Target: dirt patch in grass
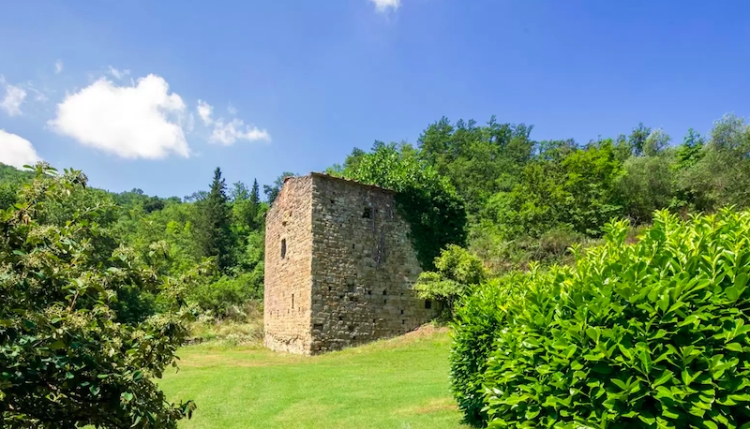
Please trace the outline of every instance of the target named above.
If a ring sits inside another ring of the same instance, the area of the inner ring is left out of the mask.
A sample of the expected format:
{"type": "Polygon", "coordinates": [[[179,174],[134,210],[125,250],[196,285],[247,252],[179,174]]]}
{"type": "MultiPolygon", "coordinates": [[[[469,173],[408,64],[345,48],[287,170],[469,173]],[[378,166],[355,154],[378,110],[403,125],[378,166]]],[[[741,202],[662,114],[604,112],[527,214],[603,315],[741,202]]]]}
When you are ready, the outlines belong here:
{"type": "Polygon", "coordinates": [[[398,412],[409,415],[418,414],[420,415],[433,413],[443,411],[458,411],[457,405],[452,398],[434,398],[427,403],[419,406],[415,406],[399,409],[398,412]]]}
{"type": "Polygon", "coordinates": [[[433,324],[427,324],[422,326],[416,330],[408,333],[401,337],[405,340],[415,339],[432,336],[438,333],[444,333],[449,332],[449,328],[445,326],[437,326],[433,324]]]}
{"type": "Polygon", "coordinates": [[[427,339],[433,338],[449,332],[450,328],[443,326],[437,326],[433,324],[426,324],[415,330],[400,336],[381,341],[374,343],[374,347],[384,349],[400,347],[427,339]]]}
{"type": "Polygon", "coordinates": [[[274,364],[273,362],[263,361],[257,361],[236,359],[231,357],[214,354],[212,355],[202,355],[192,356],[179,361],[178,365],[182,367],[196,367],[219,366],[244,367],[259,367],[270,366],[274,364]]]}
{"type": "Polygon", "coordinates": [[[343,356],[365,354],[378,350],[389,350],[436,338],[444,339],[449,327],[426,324],[416,330],[397,337],[381,340],[361,346],[349,348],[336,352],[313,356],[308,356],[277,352],[274,352],[259,345],[233,346],[220,343],[208,342],[194,345],[188,348],[192,352],[180,357],[179,366],[192,367],[220,366],[225,367],[260,367],[288,365],[326,361],[330,359],[339,359],[343,356]]]}

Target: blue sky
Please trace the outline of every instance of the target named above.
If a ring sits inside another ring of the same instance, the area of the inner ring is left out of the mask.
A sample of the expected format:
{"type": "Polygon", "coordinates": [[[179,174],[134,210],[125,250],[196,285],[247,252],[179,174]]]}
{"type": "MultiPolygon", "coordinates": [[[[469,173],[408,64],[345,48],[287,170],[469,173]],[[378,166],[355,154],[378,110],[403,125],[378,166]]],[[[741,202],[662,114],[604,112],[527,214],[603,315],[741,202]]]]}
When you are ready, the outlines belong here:
{"type": "Polygon", "coordinates": [[[93,185],[118,192],[138,187],[150,194],[183,196],[207,187],[214,167],[221,166],[228,181],[269,183],[284,170],[306,174],[342,161],[353,147],[369,148],[374,140],[416,142],[423,128],[443,116],[486,122],[493,113],[499,121],[534,124],[533,139],[574,138],[579,142],[626,133],[641,121],[652,127],[661,127],[678,142],[690,126],[704,134],[723,113],[749,115],[750,2],[665,1],[335,0],[213,1],[24,1],[0,2],[0,156],[37,156],[57,166],[84,169],[93,185]]]}

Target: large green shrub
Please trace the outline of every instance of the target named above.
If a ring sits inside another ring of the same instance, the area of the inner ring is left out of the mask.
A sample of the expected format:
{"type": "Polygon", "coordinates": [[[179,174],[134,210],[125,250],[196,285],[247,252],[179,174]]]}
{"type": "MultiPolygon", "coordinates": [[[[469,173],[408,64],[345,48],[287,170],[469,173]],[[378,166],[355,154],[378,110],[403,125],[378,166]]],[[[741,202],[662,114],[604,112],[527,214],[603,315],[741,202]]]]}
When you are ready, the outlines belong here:
{"type": "MultiPolygon", "coordinates": [[[[606,244],[577,255],[577,266],[532,272],[511,283],[510,292],[484,292],[488,298],[474,297],[461,308],[452,360],[453,382],[460,406],[476,393],[476,383],[481,381],[486,422],[492,427],[621,428],[733,428],[750,426],[750,319],[750,290],[747,286],[750,269],[750,212],[721,211],[717,215],[698,217],[684,223],[663,211],[656,214],[654,224],[636,245],[626,246],[627,225],[621,221],[607,226],[606,244]],[[469,347],[472,340],[486,349],[489,335],[493,341],[487,362],[474,362],[483,357],[469,347]]],[[[478,410],[479,404],[473,404],[463,410],[478,410]]]]}
{"type": "Polygon", "coordinates": [[[109,202],[87,199],[85,176],[72,170],[59,177],[50,177],[54,172],[41,163],[38,169],[39,177],[25,188],[16,206],[0,211],[0,428],[77,428],[89,425],[99,428],[175,428],[178,420],[190,415],[194,407],[191,401],[177,405],[169,403],[155,382],[174,361],[176,350],[187,334],[178,305],[184,283],[161,277],[156,267],[144,264],[132,251],[120,246],[112,247],[113,237],[97,221],[111,209],[109,202]],[[136,290],[170,296],[174,307],[162,314],[136,321],[123,321],[115,309],[119,292],[136,290]],[[66,221],[59,215],[45,217],[51,210],[64,208],[69,215],[66,221]]]}
{"type": "Polygon", "coordinates": [[[190,293],[190,299],[202,309],[219,318],[244,318],[242,308],[252,300],[260,300],[263,295],[262,282],[257,281],[259,276],[262,280],[262,272],[253,271],[248,273],[244,273],[236,277],[223,276],[212,282],[207,282],[193,289],[190,293]]]}
{"type": "Polygon", "coordinates": [[[487,417],[484,409],[483,385],[483,375],[486,369],[487,360],[494,347],[496,334],[501,329],[506,313],[501,307],[513,289],[512,285],[524,278],[515,272],[501,278],[495,279],[473,290],[463,299],[454,316],[454,335],[450,353],[452,390],[460,408],[468,422],[477,425],[484,423],[487,417]]]}
{"type": "Polygon", "coordinates": [[[486,278],[487,274],[480,258],[457,245],[451,245],[442,251],[440,256],[435,259],[435,272],[426,271],[422,273],[414,286],[420,298],[434,300],[441,304],[446,316],[451,317],[453,312],[454,304],[457,300],[464,296],[471,287],[479,284],[486,278]]]}

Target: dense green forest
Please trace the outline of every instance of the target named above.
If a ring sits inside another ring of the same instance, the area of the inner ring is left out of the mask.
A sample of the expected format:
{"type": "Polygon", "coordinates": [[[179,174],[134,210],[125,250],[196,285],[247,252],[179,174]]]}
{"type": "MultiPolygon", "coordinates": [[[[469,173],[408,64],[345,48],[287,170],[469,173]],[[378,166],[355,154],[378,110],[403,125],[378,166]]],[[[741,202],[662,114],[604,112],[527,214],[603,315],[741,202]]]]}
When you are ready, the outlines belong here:
{"type": "MultiPolygon", "coordinates": [[[[152,260],[157,253],[166,257],[165,263],[160,266],[160,273],[177,277],[200,267],[200,280],[187,297],[206,317],[244,319],[245,303],[263,298],[264,217],[269,205],[262,199],[257,180],[250,186],[238,181],[228,188],[218,167],[207,191],[199,191],[182,199],[177,197],[163,198],[145,195],[140,189],[118,193],[87,187],[72,194],[73,201],[70,210],[55,214],[60,222],[77,210],[86,210],[92,207],[108,207],[106,215],[98,218],[99,226],[108,230],[122,246],[130,249],[145,261],[152,260]]],[[[129,320],[141,320],[160,311],[161,302],[157,293],[122,290],[117,305],[122,306],[120,317],[129,320]]],[[[35,173],[29,171],[20,171],[12,167],[0,165],[0,209],[6,209],[23,198],[22,187],[31,183],[35,173]]],[[[266,194],[278,193],[278,188],[266,186],[266,194]]]]}
{"type": "MultiPolygon", "coordinates": [[[[684,219],[725,208],[721,219],[739,231],[746,231],[747,218],[733,219],[731,212],[748,206],[750,187],[750,127],[740,118],[729,114],[716,121],[707,137],[688,129],[683,142],[675,142],[662,130],[639,124],[628,133],[583,144],[570,140],[533,141],[531,125],[498,123],[493,117],[486,125],[442,119],[426,128],[415,145],[376,142],[368,152],[356,148],[344,161],[329,168],[327,172],[396,190],[398,209],[411,226],[411,238],[425,272],[416,287],[421,296],[444,300],[448,319],[458,316],[459,341],[454,347],[454,390],[467,419],[482,422],[519,413],[507,396],[499,402],[480,394],[485,377],[496,386],[514,384],[501,377],[514,377],[511,371],[486,373],[486,360],[495,352],[491,344],[475,342],[496,339],[509,326],[521,333],[531,325],[508,320],[496,310],[512,304],[520,319],[527,318],[526,288],[557,291],[561,281],[580,283],[583,307],[602,298],[582,278],[625,270],[631,278],[640,274],[616,264],[633,262],[638,267],[664,255],[643,253],[664,246],[677,246],[683,237],[674,233],[684,219]],[[610,263],[580,257],[582,247],[619,255],[618,248],[643,240],[643,230],[648,238],[620,260],[615,256],[610,263]]],[[[192,413],[193,403],[169,404],[153,382],[172,361],[176,348],[206,326],[256,323],[263,292],[264,217],[283,185],[284,172],[261,192],[258,182],[227,185],[218,167],[206,188],[183,198],[147,196],[140,190],[114,193],[88,186],[88,177],[76,170],[59,172],[43,162],[24,172],[0,164],[0,297],[5,305],[0,310],[0,365],[15,370],[0,372],[0,424],[4,427],[75,427],[79,423],[111,427],[175,427],[177,420],[192,413]]],[[[716,242],[737,254],[745,238],[702,219],[684,233],[691,236],[733,234],[716,242]]],[[[538,317],[557,317],[564,324],[571,308],[549,309],[560,303],[545,301],[538,317]]],[[[739,275],[737,269],[722,266],[729,278],[713,262],[712,280],[717,284],[739,275]]],[[[662,308],[682,298],[662,298],[657,294],[648,298],[662,308]]],[[[732,299],[721,299],[722,313],[745,291],[732,289],[732,299]]],[[[606,404],[595,403],[589,407],[614,418],[606,404]]],[[[602,325],[620,327],[624,321],[603,320],[602,325]]],[[[623,305],[613,310],[643,311],[623,305]]],[[[532,406],[525,417],[539,415],[532,406]]],[[[718,258],[727,252],[711,248],[718,258]]],[[[688,324],[698,320],[680,315],[688,324]]],[[[548,335],[537,325],[537,335],[548,335]]],[[[544,418],[554,421],[548,409],[544,418]]]]}
{"type": "MultiPolygon", "coordinates": [[[[683,142],[675,142],[664,131],[639,124],[628,133],[581,144],[570,139],[533,141],[531,125],[500,123],[494,117],[483,127],[474,121],[451,123],[446,117],[432,124],[419,136],[417,145],[376,142],[368,152],[355,148],[342,164],[333,165],[328,172],[398,190],[400,207],[412,226],[412,236],[424,268],[430,269],[441,250],[454,243],[478,255],[492,275],[523,267],[533,260],[545,264],[570,261],[569,246],[598,244],[604,226],[611,218],[628,219],[633,227],[650,223],[653,211],[665,208],[684,217],[692,213],[710,212],[727,205],[747,207],[750,190],[750,134],[744,120],[729,114],[716,122],[707,137],[688,129],[683,142]]],[[[227,186],[218,167],[209,187],[182,198],[148,196],[138,189],[118,194],[88,187],[80,197],[81,206],[107,203],[116,207],[100,224],[145,260],[156,251],[168,255],[168,264],[161,268],[166,274],[180,275],[200,265],[204,279],[191,298],[203,312],[219,318],[232,317],[242,319],[244,303],[262,298],[263,270],[264,216],[289,172],[283,172],[272,185],[264,185],[262,198],[259,184],[238,182],[227,186]]],[[[0,210],[14,204],[22,184],[30,181],[35,173],[0,165],[0,210]]],[[[144,317],[159,310],[159,297],[147,294],[122,300],[132,318],[144,317]]]]}
{"type": "MultiPolygon", "coordinates": [[[[675,142],[662,130],[639,124],[628,133],[581,144],[570,139],[536,141],[531,138],[532,126],[497,123],[494,117],[483,127],[473,121],[452,123],[444,118],[428,127],[419,138],[417,145],[376,142],[370,152],[355,149],[343,164],[330,168],[329,172],[401,190],[411,182],[449,182],[433,185],[421,193],[435,200],[431,213],[438,211],[445,221],[463,225],[463,233],[454,231],[440,243],[465,245],[480,257],[494,274],[525,266],[532,261],[544,263],[565,262],[569,245],[597,243],[606,222],[612,219],[628,219],[634,228],[651,223],[654,210],[667,209],[684,217],[694,213],[712,212],[723,206],[747,207],[750,188],[750,133],[744,120],[733,115],[727,115],[715,122],[709,136],[703,137],[690,128],[681,142],[675,142]],[[458,216],[452,211],[459,206],[464,206],[458,216]]],[[[446,234],[446,229],[436,219],[433,229],[446,234]]]]}

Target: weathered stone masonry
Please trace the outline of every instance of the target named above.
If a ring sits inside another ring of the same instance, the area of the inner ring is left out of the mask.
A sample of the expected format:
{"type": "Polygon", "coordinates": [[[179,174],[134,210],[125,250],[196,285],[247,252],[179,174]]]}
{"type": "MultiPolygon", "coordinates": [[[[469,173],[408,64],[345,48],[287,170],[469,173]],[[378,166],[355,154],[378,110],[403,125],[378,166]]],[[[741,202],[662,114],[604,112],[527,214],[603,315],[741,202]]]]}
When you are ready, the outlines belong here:
{"type": "Polygon", "coordinates": [[[267,218],[265,276],[265,346],[275,350],[306,354],[320,353],[397,335],[413,330],[433,317],[435,309],[431,303],[417,298],[411,288],[420,272],[417,256],[408,237],[409,225],[397,214],[393,191],[317,173],[307,176],[287,179],[267,218]]]}

